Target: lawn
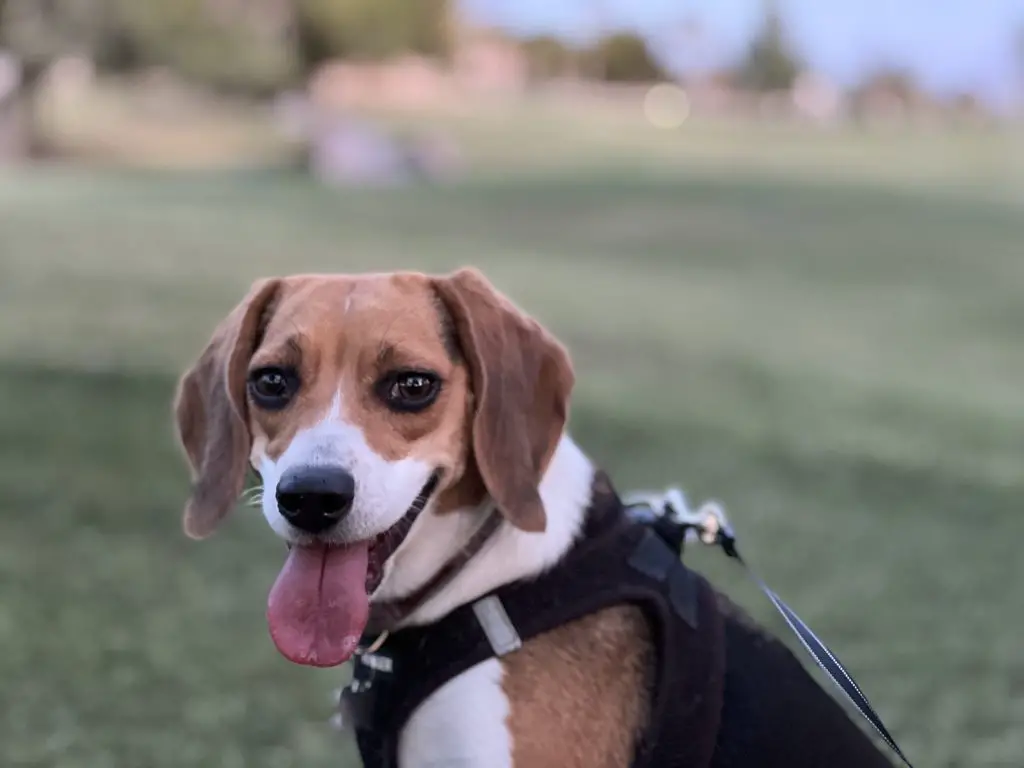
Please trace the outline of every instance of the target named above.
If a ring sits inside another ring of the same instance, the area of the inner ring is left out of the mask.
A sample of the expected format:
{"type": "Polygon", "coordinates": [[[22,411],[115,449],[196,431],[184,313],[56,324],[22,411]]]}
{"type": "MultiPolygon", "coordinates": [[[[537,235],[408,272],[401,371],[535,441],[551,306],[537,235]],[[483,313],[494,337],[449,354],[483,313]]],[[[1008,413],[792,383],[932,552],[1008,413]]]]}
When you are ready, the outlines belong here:
{"type": "MultiPolygon", "coordinates": [[[[902,187],[820,183],[777,175],[613,172],[469,181],[445,189],[326,192],[295,176],[266,173],[184,177],[49,170],[0,176],[0,681],[0,766],[168,768],[354,765],[350,744],[327,729],[329,694],[345,674],[289,666],[270,644],[263,617],[266,594],[284,555],[257,512],[240,509],[218,536],[200,544],[184,539],[178,521],[188,482],[170,430],[169,403],[175,377],[257,275],[310,270],[444,269],[475,263],[569,343],[579,369],[572,430],[624,488],[679,482],[695,496],[716,495],[728,505],[750,560],[847,663],[918,766],[1019,766],[1024,750],[1024,558],[1019,557],[1024,487],[1024,218],[1017,204],[902,187]]],[[[784,631],[754,588],[710,552],[689,557],[773,628],[784,631]]]]}

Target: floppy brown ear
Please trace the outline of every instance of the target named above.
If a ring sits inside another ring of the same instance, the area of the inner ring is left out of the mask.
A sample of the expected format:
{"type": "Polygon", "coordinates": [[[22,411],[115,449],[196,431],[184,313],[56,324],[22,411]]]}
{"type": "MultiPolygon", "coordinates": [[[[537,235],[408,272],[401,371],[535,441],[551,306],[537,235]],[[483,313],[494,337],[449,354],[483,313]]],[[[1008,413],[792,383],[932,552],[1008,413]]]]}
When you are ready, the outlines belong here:
{"type": "Polygon", "coordinates": [[[563,346],[498,292],[477,269],[466,268],[433,282],[453,321],[459,342],[470,372],[475,399],[473,422],[473,452],[480,475],[491,497],[511,523],[525,531],[544,531],[547,517],[537,488],[565,427],[574,376],[569,356],[563,346]]]}
{"type": "Polygon", "coordinates": [[[233,508],[243,488],[251,441],[248,425],[245,392],[247,367],[258,341],[257,337],[281,282],[275,279],[256,282],[246,297],[216,329],[208,345],[194,365],[181,377],[175,397],[174,408],[179,438],[192,470],[193,483],[192,492],[184,511],[184,531],[192,538],[204,538],[212,533],[221,521],[233,508]]]}

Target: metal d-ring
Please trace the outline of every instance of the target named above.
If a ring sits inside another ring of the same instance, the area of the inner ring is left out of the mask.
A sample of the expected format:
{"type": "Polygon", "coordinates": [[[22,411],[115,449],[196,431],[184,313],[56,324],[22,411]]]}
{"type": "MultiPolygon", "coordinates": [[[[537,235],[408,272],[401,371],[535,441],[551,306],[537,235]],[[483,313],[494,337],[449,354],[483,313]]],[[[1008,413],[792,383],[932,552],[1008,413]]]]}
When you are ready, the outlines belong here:
{"type": "Polygon", "coordinates": [[[390,634],[389,630],[383,630],[371,644],[370,646],[360,651],[360,654],[371,654],[379,650],[386,641],[390,634]]]}

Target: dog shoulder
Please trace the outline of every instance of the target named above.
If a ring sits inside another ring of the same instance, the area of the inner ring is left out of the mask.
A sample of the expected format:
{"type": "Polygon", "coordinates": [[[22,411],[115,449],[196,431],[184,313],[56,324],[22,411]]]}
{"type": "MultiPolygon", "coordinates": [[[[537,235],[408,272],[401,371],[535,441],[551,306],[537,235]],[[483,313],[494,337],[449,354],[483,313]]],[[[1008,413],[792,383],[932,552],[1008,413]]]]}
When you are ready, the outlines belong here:
{"type": "Polygon", "coordinates": [[[615,606],[566,624],[527,642],[520,651],[505,658],[503,685],[509,704],[509,725],[513,747],[513,765],[540,768],[623,768],[631,763],[636,740],[647,722],[654,656],[649,627],[640,609],[632,606],[615,606]]]}
{"type": "Polygon", "coordinates": [[[647,723],[654,654],[649,628],[639,608],[619,605],[584,617],[526,641],[522,648],[500,660],[491,658],[444,684],[417,709],[401,733],[398,763],[404,768],[449,765],[495,768],[626,768],[631,763],[636,740],[647,723]]]}

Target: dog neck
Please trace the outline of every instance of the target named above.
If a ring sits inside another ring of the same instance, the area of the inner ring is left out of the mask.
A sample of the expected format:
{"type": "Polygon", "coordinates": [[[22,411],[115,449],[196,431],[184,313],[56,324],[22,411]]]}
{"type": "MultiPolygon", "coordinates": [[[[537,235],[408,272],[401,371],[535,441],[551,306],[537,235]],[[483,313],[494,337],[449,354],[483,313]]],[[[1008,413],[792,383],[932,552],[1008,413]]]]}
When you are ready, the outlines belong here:
{"type": "MultiPolygon", "coordinates": [[[[402,625],[416,625],[434,622],[456,608],[504,584],[539,574],[559,561],[571,547],[582,529],[587,508],[590,504],[595,470],[593,464],[567,433],[563,435],[539,486],[547,517],[546,529],[540,533],[527,533],[503,521],[481,550],[436,594],[432,595],[406,617],[402,625]]],[[[490,504],[488,499],[482,506],[455,510],[439,515],[429,508],[416,520],[408,536],[386,567],[383,581],[373,597],[374,602],[399,599],[412,593],[431,578],[456,551],[466,544],[480,525],[490,504]]]]}

